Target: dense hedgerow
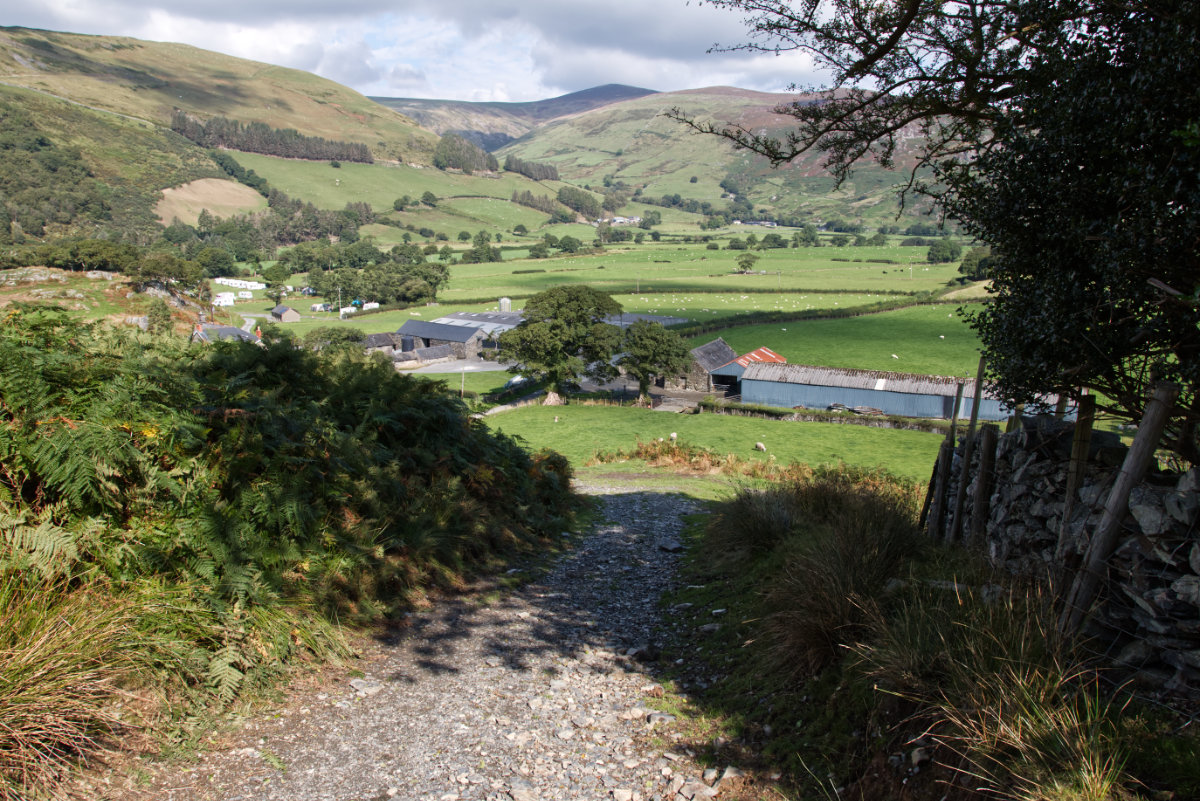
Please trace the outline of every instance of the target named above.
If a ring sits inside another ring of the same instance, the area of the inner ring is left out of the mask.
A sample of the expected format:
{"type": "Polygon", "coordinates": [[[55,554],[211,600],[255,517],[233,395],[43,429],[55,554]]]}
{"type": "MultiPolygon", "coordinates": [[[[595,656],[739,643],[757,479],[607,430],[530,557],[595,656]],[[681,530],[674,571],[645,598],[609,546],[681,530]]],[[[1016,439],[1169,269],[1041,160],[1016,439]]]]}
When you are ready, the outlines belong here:
{"type": "MultiPolygon", "coordinates": [[[[85,597],[124,621],[118,628],[97,614],[102,630],[77,639],[91,648],[55,668],[54,697],[91,697],[91,711],[36,732],[9,717],[17,709],[0,701],[0,797],[18,797],[47,777],[28,775],[8,732],[20,731],[25,752],[74,754],[112,727],[96,688],[120,686],[135,675],[151,686],[174,686],[173,696],[200,702],[228,701],[293,659],[338,652],[339,639],[326,620],[371,619],[392,610],[425,585],[499,551],[533,546],[562,532],[572,512],[569,465],[557,454],[532,455],[468,417],[463,404],[437,384],[401,374],[353,349],[306,350],[288,343],[196,345],[79,322],[58,308],[12,307],[0,319],[0,594],[48,599],[40,607],[85,597]]],[[[45,615],[0,617],[0,686],[37,687],[31,663],[64,657],[61,648],[43,649],[45,615]]],[[[52,722],[63,704],[46,695],[44,716],[36,698],[22,700],[32,719],[52,722]]]]}

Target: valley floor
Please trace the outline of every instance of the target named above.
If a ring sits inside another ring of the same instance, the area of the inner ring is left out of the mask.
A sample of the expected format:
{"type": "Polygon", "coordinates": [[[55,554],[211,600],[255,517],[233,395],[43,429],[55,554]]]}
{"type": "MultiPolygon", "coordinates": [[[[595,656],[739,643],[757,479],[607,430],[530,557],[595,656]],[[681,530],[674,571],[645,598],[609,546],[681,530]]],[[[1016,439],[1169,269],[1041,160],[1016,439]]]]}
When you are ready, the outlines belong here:
{"type": "Polygon", "coordinates": [[[441,601],[409,618],[406,626],[366,646],[356,670],[295,691],[277,710],[251,719],[220,746],[189,765],[145,763],[103,795],[123,801],[192,801],[252,799],[364,801],[389,798],[449,801],[529,801],[533,799],[667,799],[712,797],[714,779],[721,798],[737,798],[746,780],[734,769],[727,780],[704,772],[684,746],[675,744],[679,722],[664,711],[663,690],[645,666],[659,660],[660,640],[671,639],[659,598],[676,585],[683,516],[699,511],[698,503],[664,485],[650,490],[594,476],[580,482],[580,489],[602,499],[592,529],[547,574],[515,591],[494,597],[476,592],[441,601]]]}

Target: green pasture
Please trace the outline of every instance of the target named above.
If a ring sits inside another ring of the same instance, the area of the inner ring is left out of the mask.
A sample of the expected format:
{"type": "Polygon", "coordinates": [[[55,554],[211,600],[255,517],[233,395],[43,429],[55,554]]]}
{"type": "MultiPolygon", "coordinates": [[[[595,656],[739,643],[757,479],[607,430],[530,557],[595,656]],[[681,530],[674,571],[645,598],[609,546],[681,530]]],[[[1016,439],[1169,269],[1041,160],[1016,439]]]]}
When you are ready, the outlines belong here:
{"type": "Polygon", "coordinates": [[[858,293],[756,293],[752,294],[683,292],[679,293],[659,293],[647,292],[612,296],[621,304],[624,311],[675,316],[699,322],[725,319],[758,312],[800,312],[819,309],[846,309],[892,299],[891,295],[878,295],[858,293]]]}
{"type": "Polygon", "coordinates": [[[957,265],[905,265],[833,260],[837,258],[886,258],[881,255],[914,248],[802,248],[759,251],[754,274],[742,275],[734,273],[738,251],[709,251],[701,245],[647,244],[640,246],[613,245],[603,253],[454,267],[450,284],[439,295],[447,301],[532,294],[563,284],[584,283],[597,289],[615,294],[645,293],[728,292],[748,293],[821,291],[867,293],[914,293],[940,291],[957,273],[957,265]],[[528,270],[545,270],[533,273],[515,272],[528,270]]]}
{"type": "Polygon", "coordinates": [[[416,373],[414,377],[435,381],[440,381],[445,383],[449,390],[456,394],[463,390],[481,395],[501,392],[508,381],[514,378],[513,374],[506,371],[455,371],[443,373],[416,373]]]}
{"type": "Polygon", "coordinates": [[[976,335],[960,317],[954,304],[918,305],[895,311],[846,318],[739,327],[692,338],[688,344],[694,347],[720,336],[739,354],[765,346],[783,355],[791,363],[945,376],[975,377],[979,358],[979,343],[976,335]]]}
{"type": "Polygon", "coordinates": [[[835,424],[789,422],[711,414],[673,414],[632,407],[570,405],[563,407],[529,406],[485,418],[491,429],[522,438],[531,448],[551,448],[567,456],[574,465],[581,465],[597,452],[633,448],[639,440],[647,441],[677,433],[680,441],[748,459],[774,458],[783,463],[795,461],[814,465],[840,462],[863,466],[881,466],[898,475],[914,479],[926,479],[942,437],[931,433],[835,424]],[[754,451],[756,441],[766,444],[767,453],[754,451]]]}
{"type": "Polygon", "coordinates": [[[367,202],[378,212],[390,211],[395,200],[405,194],[417,200],[428,190],[441,199],[460,197],[494,197],[508,202],[515,190],[529,190],[537,194],[555,195],[562,184],[555,182],[536,182],[514,173],[501,172],[495,177],[449,173],[436,169],[403,165],[342,163],[341,168],[333,168],[329,163],[296,160],[239,152],[234,156],[243,167],[254,170],[276,188],[293,197],[310,201],[320,208],[339,209],[349,202],[367,202]]]}

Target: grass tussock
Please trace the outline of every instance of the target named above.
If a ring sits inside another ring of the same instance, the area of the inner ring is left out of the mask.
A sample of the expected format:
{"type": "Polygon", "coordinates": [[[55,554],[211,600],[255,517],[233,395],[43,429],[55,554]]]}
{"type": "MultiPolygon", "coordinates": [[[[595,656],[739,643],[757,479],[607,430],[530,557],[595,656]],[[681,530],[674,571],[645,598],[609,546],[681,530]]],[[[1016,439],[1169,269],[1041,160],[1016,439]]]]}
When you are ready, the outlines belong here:
{"type": "Polygon", "coordinates": [[[60,778],[79,758],[98,752],[124,725],[110,710],[119,685],[134,665],[122,652],[133,617],[129,606],[95,591],[67,591],[63,584],[27,580],[12,574],[0,576],[0,799],[28,799],[60,778]]]}
{"type": "Polygon", "coordinates": [[[793,762],[801,792],[818,791],[811,777],[822,774],[846,789],[840,797],[924,797],[919,788],[926,785],[930,798],[971,798],[980,794],[1023,801],[1120,801],[1137,798],[1186,798],[1200,791],[1200,740],[1176,718],[1140,702],[1098,670],[1091,654],[1056,634],[1053,603],[1038,585],[995,576],[977,556],[930,543],[917,535],[920,488],[881,473],[839,467],[818,469],[764,488],[745,487],[719,506],[704,534],[706,561],[749,598],[706,598],[707,603],[731,604],[749,627],[743,646],[717,658],[755,671],[753,683],[736,674],[712,691],[730,721],[769,718],[780,742],[768,742],[763,749],[793,762]],[[935,757],[920,781],[914,781],[907,754],[921,740],[935,757]],[[901,759],[892,773],[878,771],[880,756],[900,753],[901,759]]]}

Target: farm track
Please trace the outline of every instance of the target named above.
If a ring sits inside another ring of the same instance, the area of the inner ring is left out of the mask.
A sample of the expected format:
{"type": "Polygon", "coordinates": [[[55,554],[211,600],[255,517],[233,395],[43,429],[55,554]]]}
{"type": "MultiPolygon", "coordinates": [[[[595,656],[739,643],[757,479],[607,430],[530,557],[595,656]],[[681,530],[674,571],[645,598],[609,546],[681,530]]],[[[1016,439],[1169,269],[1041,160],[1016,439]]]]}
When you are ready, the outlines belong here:
{"type": "MultiPolygon", "coordinates": [[[[363,651],[358,678],[336,677],[294,693],[281,708],[251,719],[222,746],[189,766],[143,764],[140,787],[126,778],[120,790],[99,795],[123,801],[177,801],[431,799],[442,801],[530,801],[534,799],[672,799],[716,794],[700,780],[702,771],[687,754],[663,750],[678,723],[650,707],[662,690],[637,658],[656,661],[664,629],[659,597],[676,583],[682,516],[699,510],[696,502],[670,491],[644,491],[592,483],[579,488],[601,499],[596,522],[576,546],[539,580],[488,604],[475,593],[435,603],[433,608],[412,616],[402,630],[372,642],[363,651]]],[[[729,798],[740,778],[725,779],[722,796],[729,798]]]]}

